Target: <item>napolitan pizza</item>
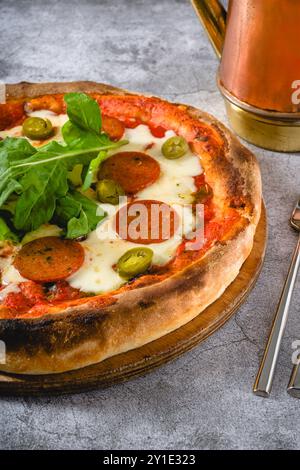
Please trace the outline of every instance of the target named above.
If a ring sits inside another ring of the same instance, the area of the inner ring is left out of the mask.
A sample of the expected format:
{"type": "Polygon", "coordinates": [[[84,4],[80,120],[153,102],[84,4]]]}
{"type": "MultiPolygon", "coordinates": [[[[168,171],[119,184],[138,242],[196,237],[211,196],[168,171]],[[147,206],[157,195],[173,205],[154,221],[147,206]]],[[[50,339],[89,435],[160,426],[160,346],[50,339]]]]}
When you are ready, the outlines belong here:
{"type": "Polygon", "coordinates": [[[254,156],[237,141],[228,130],[208,115],[188,106],[172,104],[157,98],[131,94],[108,86],[83,82],[68,84],[21,84],[8,87],[8,101],[0,106],[0,252],[1,285],[0,292],[0,337],[7,346],[7,360],[1,369],[22,373],[51,373],[74,369],[98,362],[108,357],[140,346],[164,335],[189,321],[220,296],[226,287],[233,281],[251,250],[255,231],[260,216],[261,196],[260,173],[254,156]],[[193,244],[197,238],[197,208],[200,204],[204,221],[201,244],[193,244]]]}

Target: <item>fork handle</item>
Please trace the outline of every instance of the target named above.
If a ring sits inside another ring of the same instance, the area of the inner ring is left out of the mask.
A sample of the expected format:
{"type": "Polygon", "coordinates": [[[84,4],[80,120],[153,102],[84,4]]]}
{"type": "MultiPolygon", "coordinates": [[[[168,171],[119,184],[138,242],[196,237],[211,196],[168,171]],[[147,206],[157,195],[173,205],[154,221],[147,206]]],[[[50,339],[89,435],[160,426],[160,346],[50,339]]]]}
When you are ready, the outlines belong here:
{"type": "Polygon", "coordinates": [[[300,398],[300,362],[299,364],[294,366],[290,379],[287,390],[290,395],[296,398],[300,398]]]}
{"type": "Polygon", "coordinates": [[[256,395],[267,397],[270,395],[276,366],[279,354],[281,344],[287,320],[293,290],[300,262],[300,233],[299,235],[297,245],[294,252],[288,273],[281,295],[280,299],[273,322],[272,328],[268,340],[264,354],[256,379],[253,390],[256,395]]]}

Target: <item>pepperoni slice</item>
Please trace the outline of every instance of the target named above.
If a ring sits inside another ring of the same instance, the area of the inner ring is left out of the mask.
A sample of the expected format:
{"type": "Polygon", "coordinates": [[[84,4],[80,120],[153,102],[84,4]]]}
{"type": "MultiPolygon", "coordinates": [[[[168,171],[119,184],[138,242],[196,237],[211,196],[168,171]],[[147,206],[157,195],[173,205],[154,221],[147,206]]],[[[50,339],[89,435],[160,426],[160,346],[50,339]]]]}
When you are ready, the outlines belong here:
{"type": "Polygon", "coordinates": [[[160,174],[160,167],[157,161],[147,154],[140,152],[120,152],[113,155],[103,162],[98,175],[99,179],[112,179],[121,185],[126,194],[132,195],[140,191],[146,187],[154,183],[158,178],[160,174]]]}
{"type": "Polygon", "coordinates": [[[73,240],[64,240],[57,237],[44,237],[32,241],[24,245],[15,257],[14,266],[20,273],[24,277],[31,280],[41,282],[50,282],[65,279],[79,269],[83,263],[84,259],[84,251],[81,245],[77,242],[73,240]]]}
{"type": "Polygon", "coordinates": [[[125,130],[124,124],[119,120],[115,118],[107,116],[102,116],[102,130],[106,133],[107,133],[111,140],[117,141],[121,139],[124,133],[124,128],[125,130]]]}
{"type": "Polygon", "coordinates": [[[161,243],[173,237],[179,225],[179,217],[176,211],[170,206],[164,202],[153,200],[136,200],[121,208],[116,215],[115,220],[115,229],[121,238],[139,244],[144,244],[161,243]]]}

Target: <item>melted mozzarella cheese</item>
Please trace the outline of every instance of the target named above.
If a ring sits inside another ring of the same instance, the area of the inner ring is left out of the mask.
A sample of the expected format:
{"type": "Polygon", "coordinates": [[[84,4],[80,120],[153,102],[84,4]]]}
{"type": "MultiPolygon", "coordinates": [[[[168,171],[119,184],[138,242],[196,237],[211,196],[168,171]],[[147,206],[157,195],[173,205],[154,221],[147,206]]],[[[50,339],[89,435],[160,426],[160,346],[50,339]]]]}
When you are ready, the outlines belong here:
{"type": "Polygon", "coordinates": [[[15,268],[12,263],[13,259],[10,255],[10,257],[2,258],[0,260],[1,276],[1,280],[3,285],[16,284],[26,281],[26,279],[21,276],[21,275],[16,268],[15,268]]]}

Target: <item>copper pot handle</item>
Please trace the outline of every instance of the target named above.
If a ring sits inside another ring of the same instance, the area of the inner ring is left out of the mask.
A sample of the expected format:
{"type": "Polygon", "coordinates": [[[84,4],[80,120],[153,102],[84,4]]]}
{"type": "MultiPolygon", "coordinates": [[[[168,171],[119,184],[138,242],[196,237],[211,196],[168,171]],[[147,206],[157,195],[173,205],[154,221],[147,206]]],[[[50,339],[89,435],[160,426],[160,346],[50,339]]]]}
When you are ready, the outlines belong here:
{"type": "Polygon", "coordinates": [[[190,0],[211,42],[216,54],[219,59],[221,58],[225,35],[226,25],[226,18],[227,14],[225,9],[221,3],[217,0],[190,0]]]}

